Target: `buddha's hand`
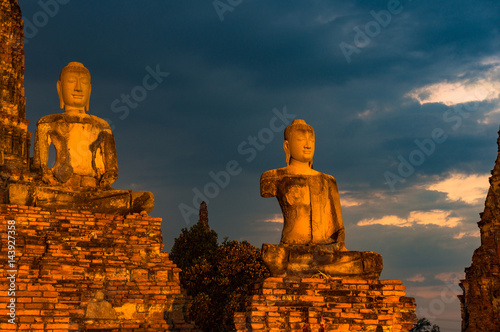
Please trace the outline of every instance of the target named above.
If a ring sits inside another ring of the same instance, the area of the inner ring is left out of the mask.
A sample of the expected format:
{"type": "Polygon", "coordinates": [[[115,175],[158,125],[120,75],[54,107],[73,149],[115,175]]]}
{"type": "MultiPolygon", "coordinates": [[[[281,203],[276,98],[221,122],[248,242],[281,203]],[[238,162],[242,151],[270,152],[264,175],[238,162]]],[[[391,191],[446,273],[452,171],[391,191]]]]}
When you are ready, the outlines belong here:
{"type": "Polygon", "coordinates": [[[343,242],[337,242],[333,243],[333,248],[338,251],[348,251],[345,246],[345,243],[343,242]]]}
{"type": "Polygon", "coordinates": [[[111,171],[109,172],[104,173],[100,180],[99,186],[102,187],[110,187],[111,183],[112,183],[116,180],[117,176],[118,175],[114,172],[111,171]]]}
{"type": "Polygon", "coordinates": [[[48,172],[43,172],[42,179],[43,182],[47,184],[53,185],[57,185],[59,183],[55,177],[53,175],[51,171],[46,171],[48,172]]]}
{"type": "Polygon", "coordinates": [[[348,249],[346,249],[345,242],[340,242],[338,243],[339,247],[338,247],[340,251],[348,251],[348,249]]]}

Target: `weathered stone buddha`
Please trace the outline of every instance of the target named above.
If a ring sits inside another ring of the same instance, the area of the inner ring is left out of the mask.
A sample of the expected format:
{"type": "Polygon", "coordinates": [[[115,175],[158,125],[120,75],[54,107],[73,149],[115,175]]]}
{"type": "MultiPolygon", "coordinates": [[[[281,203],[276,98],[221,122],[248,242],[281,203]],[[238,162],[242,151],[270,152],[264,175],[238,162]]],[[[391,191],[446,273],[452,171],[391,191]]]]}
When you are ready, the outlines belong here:
{"type": "Polygon", "coordinates": [[[151,192],[133,192],[125,190],[113,190],[110,185],[118,178],[118,168],[115,141],[109,125],[106,121],[95,116],[87,114],[91,92],[90,73],[81,63],[71,62],[61,72],[57,87],[61,107],[65,113],[47,115],[38,121],[35,136],[34,155],[32,168],[41,178],[28,186],[21,184],[13,185],[9,192],[10,203],[39,206],[89,210],[94,212],[121,213],[152,211],[155,202],[151,192]],[[52,143],[56,153],[54,166],[49,169],[49,149],[52,143]]]}
{"type": "Polygon", "coordinates": [[[277,197],[283,214],[284,223],[280,245],[263,244],[263,258],[274,276],[292,275],[307,276],[321,272],[325,273],[333,277],[347,277],[378,278],[382,269],[382,256],[376,253],[348,251],[345,246],[345,234],[338,190],[336,180],[332,176],[318,172],[312,168],[315,146],[315,134],[313,128],[301,120],[295,120],[285,129],[283,146],[285,151],[287,166],[282,168],[267,171],[262,174],[260,182],[261,196],[266,197],[277,197]]]}

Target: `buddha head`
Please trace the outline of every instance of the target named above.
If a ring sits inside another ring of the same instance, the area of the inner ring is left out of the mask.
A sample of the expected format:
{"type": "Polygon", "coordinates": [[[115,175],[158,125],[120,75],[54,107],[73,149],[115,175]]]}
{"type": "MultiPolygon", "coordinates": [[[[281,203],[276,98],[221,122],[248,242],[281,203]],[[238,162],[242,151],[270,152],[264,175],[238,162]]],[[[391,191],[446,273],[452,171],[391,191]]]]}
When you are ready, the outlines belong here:
{"type": "Polygon", "coordinates": [[[315,151],[315,136],[313,128],[301,119],[295,119],[290,125],[286,127],[284,134],[284,141],[283,145],[286,155],[287,166],[290,165],[291,159],[293,159],[303,163],[308,163],[310,168],[312,168],[314,151],[315,151]]]}
{"type": "Polygon", "coordinates": [[[60,74],[60,79],[57,83],[57,89],[59,97],[61,109],[65,109],[65,111],[75,110],[84,111],[82,112],[88,111],[91,88],[90,80],[91,78],[89,70],[80,63],[78,62],[70,62],[67,66],[63,68],[60,74]]]}

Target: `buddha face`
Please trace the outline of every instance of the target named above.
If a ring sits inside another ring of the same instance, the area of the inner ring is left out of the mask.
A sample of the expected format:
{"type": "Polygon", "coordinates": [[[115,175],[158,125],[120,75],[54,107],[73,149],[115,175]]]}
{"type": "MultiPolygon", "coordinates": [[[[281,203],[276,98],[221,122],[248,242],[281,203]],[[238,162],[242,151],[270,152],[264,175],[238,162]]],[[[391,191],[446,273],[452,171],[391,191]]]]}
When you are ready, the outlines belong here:
{"type": "Polygon", "coordinates": [[[314,133],[308,130],[294,130],[290,136],[289,140],[285,141],[284,146],[286,152],[287,148],[291,158],[292,159],[304,163],[309,163],[311,165],[315,149],[315,140],[314,133]]]}
{"type": "Polygon", "coordinates": [[[71,109],[78,109],[85,110],[85,106],[88,109],[90,95],[91,89],[90,78],[87,73],[79,71],[68,71],[62,74],[61,81],[58,82],[57,86],[59,95],[61,102],[61,108],[65,107],[71,109]]]}

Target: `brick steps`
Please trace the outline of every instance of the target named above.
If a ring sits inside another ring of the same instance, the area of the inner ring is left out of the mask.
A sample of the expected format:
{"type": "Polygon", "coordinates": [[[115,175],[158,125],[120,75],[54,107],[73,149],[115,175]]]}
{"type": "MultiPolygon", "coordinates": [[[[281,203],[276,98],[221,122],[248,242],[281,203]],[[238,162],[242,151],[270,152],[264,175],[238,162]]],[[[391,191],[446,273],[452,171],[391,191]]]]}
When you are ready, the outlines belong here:
{"type": "Polygon", "coordinates": [[[406,297],[405,286],[399,280],[368,280],[356,279],[328,280],[317,278],[278,278],[270,277],[255,285],[254,294],[247,297],[246,304],[246,312],[235,313],[235,323],[237,332],[250,331],[303,331],[303,327],[307,323],[311,331],[319,331],[322,324],[326,331],[409,331],[416,322],[415,310],[416,306],[413,298],[406,297]]]}
{"type": "MultiPolygon", "coordinates": [[[[52,210],[33,207],[10,205],[0,205],[0,238],[2,243],[7,243],[7,232],[8,220],[15,220],[16,240],[16,326],[17,330],[70,331],[99,329],[109,331],[193,331],[194,327],[183,319],[187,309],[186,300],[179,281],[179,268],[168,259],[168,253],[162,252],[161,218],[154,218],[144,214],[133,214],[125,216],[66,210],[52,210]]],[[[8,321],[9,286],[7,263],[0,265],[0,330],[15,330],[8,321]]],[[[8,247],[2,246],[0,256],[1,262],[6,262],[8,247]]]]}

